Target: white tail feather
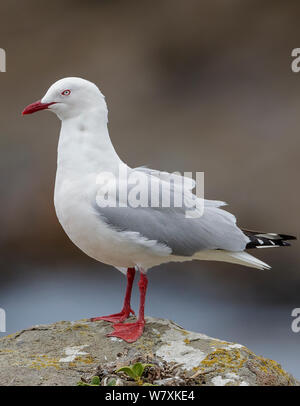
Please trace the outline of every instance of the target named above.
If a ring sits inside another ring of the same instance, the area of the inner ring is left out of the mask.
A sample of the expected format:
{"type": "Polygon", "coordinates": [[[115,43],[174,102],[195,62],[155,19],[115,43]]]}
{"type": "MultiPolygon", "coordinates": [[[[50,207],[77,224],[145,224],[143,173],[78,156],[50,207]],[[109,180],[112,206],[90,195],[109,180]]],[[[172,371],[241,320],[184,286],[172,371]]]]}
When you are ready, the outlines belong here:
{"type": "Polygon", "coordinates": [[[227,250],[227,255],[233,259],[232,261],[227,262],[231,262],[259,269],[263,270],[264,269],[271,269],[271,267],[267,264],[253,256],[245,252],[228,252],[227,250]]]}
{"type": "Polygon", "coordinates": [[[263,270],[264,269],[270,269],[271,267],[267,264],[251,255],[244,251],[240,252],[235,252],[223,250],[204,250],[206,251],[201,251],[196,254],[192,259],[219,261],[233,263],[243,265],[245,266],[263,270]]]}

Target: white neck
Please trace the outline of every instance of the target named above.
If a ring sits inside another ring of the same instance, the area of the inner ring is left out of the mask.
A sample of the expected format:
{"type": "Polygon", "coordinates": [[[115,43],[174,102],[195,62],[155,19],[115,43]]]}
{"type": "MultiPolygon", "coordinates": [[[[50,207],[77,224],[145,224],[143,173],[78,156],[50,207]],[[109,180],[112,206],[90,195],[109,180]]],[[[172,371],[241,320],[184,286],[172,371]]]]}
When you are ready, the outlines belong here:
{"type": "Polygon", "coordinates": [[[97,173],[101,171],[108,171],[115,172],[121,162],[111,142],[108,131],[107,124],[107,112],[97,108],[84,113],[75,117],[64,119],[62,123],[58,147],[57,174],[69,179],[80,178],[93,173],[97,173]]]}

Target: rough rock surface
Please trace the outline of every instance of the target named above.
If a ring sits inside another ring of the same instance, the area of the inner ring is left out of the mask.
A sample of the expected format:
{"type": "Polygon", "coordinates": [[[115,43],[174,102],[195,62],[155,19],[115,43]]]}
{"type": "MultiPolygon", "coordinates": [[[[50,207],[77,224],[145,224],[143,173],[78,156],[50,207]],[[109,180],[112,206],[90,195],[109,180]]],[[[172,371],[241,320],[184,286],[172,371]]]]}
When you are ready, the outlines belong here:
{"type": "Polygon", "coordinates": [[[38,325],[0,339],[0,385],[77,385],[78,381],[89,382],[92,376],[99,375],[102,385],[107,385],[112,376],[116,378],[114,382],[118,385],[131,385],[136,384],[121,373],[115,373],[116,368],[144,360],[154,365],[145,371],[144,382],[160,385],[238,385],[242,386],[265,385],[300,385],[297,381],[274,361],[256,355],[242,345],[223,341],[202,334],[187,331],[171,321],[148,317],[144,334],[137,342],[130,344],[116,338],[109,338],[105,335],[112,330],[111,324],[103,321],[93,323],[85,319],[76,322],[62,321],[48,325],[38,325]]]}

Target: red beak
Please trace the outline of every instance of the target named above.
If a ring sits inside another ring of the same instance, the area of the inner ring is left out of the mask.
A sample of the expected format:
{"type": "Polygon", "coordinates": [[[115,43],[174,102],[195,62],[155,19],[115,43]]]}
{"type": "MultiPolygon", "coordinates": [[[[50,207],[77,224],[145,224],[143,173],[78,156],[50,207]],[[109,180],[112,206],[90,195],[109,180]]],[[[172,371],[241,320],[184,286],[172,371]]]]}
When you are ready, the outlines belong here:
{"type": "Polygon", "coordinates": [[[47,103],[42,103],[39,99],[39,101],[33,103],[29,105],[23,110],[22,115],[31,114],[41,110],[47,109],[49,106],[55,104],[55,102],[47,103]]]}

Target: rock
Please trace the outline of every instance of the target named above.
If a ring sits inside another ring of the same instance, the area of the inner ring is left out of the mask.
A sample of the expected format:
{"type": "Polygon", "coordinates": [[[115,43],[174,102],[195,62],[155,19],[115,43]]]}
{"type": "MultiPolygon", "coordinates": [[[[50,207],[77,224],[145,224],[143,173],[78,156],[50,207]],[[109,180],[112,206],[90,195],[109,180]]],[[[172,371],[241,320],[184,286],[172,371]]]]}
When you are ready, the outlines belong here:
{"type": "Polygon", "coordinates": [[[148,317],[144,334],[137,342],[130,344],[116,338],[110,338],[105,335],[112,330],[111,324],[103,321],[91,322],[86,319],[74,322],[62,321],[48,325],[38,325],[0,339],[0,386],[14,385],[77,385],[79,381],[90,383],[93,376],[99,376],[101,385],[136,385],[135,381],[122,372],[115,372],[120,367],[133,364],[138,361],[150,364],[145,370],[139,384],[172,385],[219,385],[252,386],[262,385],[299,386],[299,383],[276,362],[256,355],[244,346],[212,338],[202,334],[187,331],[171,321],[148,317]]]}

